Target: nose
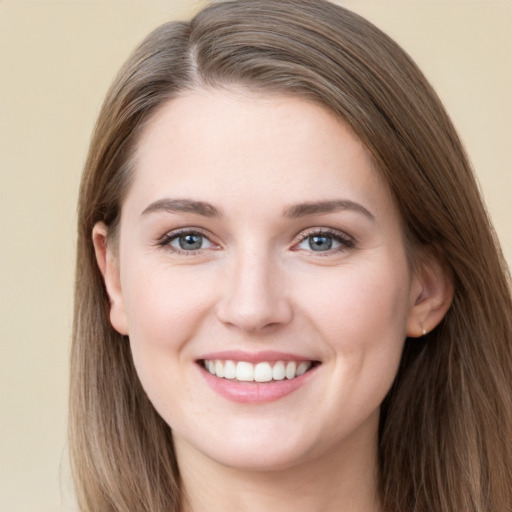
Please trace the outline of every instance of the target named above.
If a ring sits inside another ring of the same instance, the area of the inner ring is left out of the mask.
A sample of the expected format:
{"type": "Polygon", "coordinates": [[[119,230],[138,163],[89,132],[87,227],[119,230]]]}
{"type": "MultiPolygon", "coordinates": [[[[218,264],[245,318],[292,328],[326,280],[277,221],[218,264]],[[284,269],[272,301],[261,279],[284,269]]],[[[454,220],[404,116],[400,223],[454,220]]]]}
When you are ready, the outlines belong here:
{"type": "Polygon", "coordinates": [[[283,271],[277,262],[273,262],[270,256],[252,251],[248,251],[235,260],[227,271],[223,296],[218,304],[217,315],[221,322],[246,332],[254,333],[269,330],[289,323],[293,316],[293,309],[287,293],[283,271]]]}

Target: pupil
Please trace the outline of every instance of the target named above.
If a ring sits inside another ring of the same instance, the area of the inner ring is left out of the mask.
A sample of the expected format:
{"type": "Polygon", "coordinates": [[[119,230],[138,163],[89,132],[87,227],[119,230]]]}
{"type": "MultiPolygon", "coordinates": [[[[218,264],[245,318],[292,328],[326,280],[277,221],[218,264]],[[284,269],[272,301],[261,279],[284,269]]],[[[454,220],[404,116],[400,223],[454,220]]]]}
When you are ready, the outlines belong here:
{"type": "Polygon", "coordinates": [[[321,235],[309,236],[309,244],[311,249],[315,251],[329,250],[332,246],[332,239],[329,237],[321,235]]]}
{"type": "Polygon", "coordinates": [[[202,244],[202,236],[195,234],[187,234],[179,238],[179,244],[181,249],[185,249],[190,250],[200,249],[202,244]]]}

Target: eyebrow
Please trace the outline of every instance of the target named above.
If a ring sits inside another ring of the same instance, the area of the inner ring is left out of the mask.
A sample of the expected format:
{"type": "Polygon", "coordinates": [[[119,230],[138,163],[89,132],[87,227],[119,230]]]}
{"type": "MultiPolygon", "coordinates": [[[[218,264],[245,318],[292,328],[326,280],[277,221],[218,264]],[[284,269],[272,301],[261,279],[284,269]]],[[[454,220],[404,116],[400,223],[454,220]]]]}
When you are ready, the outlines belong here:
{"type": "MultiPolygon", "coordinates": [[[[330,200],[324,201],[299,203],[285,208],[284,212],[284,216],[290,218],[300,218],[313,215],[319,215],[331,213],[342,210],[351,210],[361,213],[371,220],[375,221],[374,215],[362,205],[356,202],[349,200],[330,200]]],[[[223,216],[222,211],[210,203],[206,202],[187,199],[179,199],[163,198],[152,203],[144,209],[141,215],[147,215],[151,213],[162,211],[172,213],[191,213],[208,217],[215,217],[219,218],[223,216]]]]}
{"type": "Polygon", "coordinates": [[[181,212],[182,213],[191,213],[208,217],[222,217],[222,212],[218,208],[207,202],[187,199],[179,199],[163,198],[152,203],[144,209],[141,215],[147,215],[151,213],[162,211],[173,213],[181,212]]]}
{"type": "Polygon", "coordinates": [[[331,213],[343,210],[351,210],[362,214],[371,220],[375,221],[374,215],[367,209],[359,203],[349,200],[341,199],[343,200],[334,200],[314,202],[309,202],[292,205],[286,208],[284,212],[284,217],[295,218],[299,218],[312,215],[319,215],[331,213]]]}

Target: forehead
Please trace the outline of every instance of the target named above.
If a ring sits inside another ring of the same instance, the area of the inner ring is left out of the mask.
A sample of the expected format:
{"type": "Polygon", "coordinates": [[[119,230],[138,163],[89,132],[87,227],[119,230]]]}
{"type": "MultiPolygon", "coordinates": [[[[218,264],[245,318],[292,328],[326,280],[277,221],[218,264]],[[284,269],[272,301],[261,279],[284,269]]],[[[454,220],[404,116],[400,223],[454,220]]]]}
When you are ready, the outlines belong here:
{"type": "Polygon", "coordinates": [[[232,90],[200,89],[182,94],[163,105],[147,124],[139,140],[135,160],[135,175],[131,193],[145,196],[147,201],[163,194],[188,196],[207,195],[209,199],[243,196],[247,193],[269,195],[295,202],[306,200],[328,199],[333,192],[343,189],[362,200],[369,191],[374,195],[387,195],[387,186],[381,181],[368,150],[346,124],[328,109],[299,97],[274,94],[258,94],[241,89],[232,90]]]}

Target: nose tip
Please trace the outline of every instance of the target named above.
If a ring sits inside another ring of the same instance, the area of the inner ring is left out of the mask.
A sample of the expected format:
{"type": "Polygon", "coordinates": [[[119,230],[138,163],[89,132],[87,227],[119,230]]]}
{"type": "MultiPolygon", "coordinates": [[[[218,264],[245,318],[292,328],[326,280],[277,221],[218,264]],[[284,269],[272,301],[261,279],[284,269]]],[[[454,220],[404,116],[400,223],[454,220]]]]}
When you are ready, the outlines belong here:
{"type": "Polygon", "coordinates": [[[246,332],[257,332],[288,323],[291,316],[290,308],[281,302],[278,304],[267,304],[262,308],[253,303],[232,301],[228,304],[224,303],[223,307],[219,308],[219,317],[222,322],[236,327],[246,332]]]}
{"type": "Polygon", "coordinates": [[[256,269],[247,269],[234,273],[219,304],[217,312],[219,320],[227,325],[233,326],[246,332],[256,332],[273,328],[287,324],[292,319],[293,313],[290,301],[287,295],[285,285],[274,272],[260,266],[256,269]]]}

